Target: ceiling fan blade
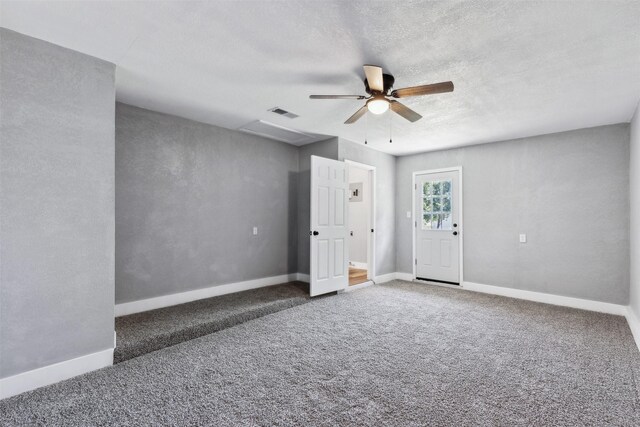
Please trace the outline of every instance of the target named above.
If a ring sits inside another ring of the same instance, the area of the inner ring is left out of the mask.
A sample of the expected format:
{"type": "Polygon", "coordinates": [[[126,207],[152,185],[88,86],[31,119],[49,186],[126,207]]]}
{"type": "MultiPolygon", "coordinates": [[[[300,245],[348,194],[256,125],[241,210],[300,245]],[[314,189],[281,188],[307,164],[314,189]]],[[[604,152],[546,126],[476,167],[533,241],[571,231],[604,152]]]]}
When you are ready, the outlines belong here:
{"type": "Polygon", "coordinates": [[[371,65],[365,65],[363,66],[367,81],[370,89],[379,92],[383,92],[384,89],[382,67],[371,65]]]}
{"type": "Polygon", "coordinates": [[[359,99],[364,99],[367,97],[360,95],[310,95],[309,98],[312,99],[356,99],[361,100],[359,99]]]}
{"type": "Polygon", "coordinates": [[[366,104],[362,107],[355,113],[344,122],[346,124],[351,124],[355,122],[361,118],[368,110],[366,104]]]}
{"type": "Polygon", "coordinates": [[[404,118],[412,122],[414,122],[422,118],[422,116],[398,101],[390,100],[390,109],[404,118]]]}
{"type": "Polygon", "coordinates": [[[395,98],[401,98],[415,96],[434,94],[450,92],[454,91],[454,84],[450,81],[446,81],[448,82],[444,82],[426,85],[411,87],[394,90],[391,92],[391,96],[395,98]]]}

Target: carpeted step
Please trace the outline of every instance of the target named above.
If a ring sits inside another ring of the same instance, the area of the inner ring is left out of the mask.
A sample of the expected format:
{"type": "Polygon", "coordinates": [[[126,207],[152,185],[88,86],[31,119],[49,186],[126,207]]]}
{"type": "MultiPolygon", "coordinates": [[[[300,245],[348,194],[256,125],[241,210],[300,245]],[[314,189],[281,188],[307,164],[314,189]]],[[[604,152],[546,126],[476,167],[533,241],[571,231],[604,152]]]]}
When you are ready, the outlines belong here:
{"type": "Polygon", "coordinates": [[[283,284],[215,297],[174,306],[116,318],[117,347],[114,352],[114,364],[167,347],[225,329],[244,322],[293,307],[310,301],[307,284],[300,282],[291,282],[283,284]]]}

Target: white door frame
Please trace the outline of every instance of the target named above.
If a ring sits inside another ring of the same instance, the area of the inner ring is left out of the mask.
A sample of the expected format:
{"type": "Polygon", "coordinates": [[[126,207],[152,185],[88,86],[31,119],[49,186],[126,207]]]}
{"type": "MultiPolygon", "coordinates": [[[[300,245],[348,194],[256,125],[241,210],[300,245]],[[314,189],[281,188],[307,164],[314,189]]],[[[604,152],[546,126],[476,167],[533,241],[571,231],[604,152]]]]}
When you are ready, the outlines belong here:
{"type": "Polygon", "coordinates": [[[458,178],[459,206],[459,226],[458,230],[459,254],[459,282],[461,286],[463,282],[464,260],[463,251],[464,229],[463,204],[463,181],[462,166],[455,166],[446,168],[418,171],[412,173],[412,220],[413,224],[412,231],[412,272],[413,280],[417,279],[416,270],[416,229],[417,225],[416,208],[416,176],[421,175],[448,172],[458,172],[458,178]]]}
{"type": "Polygon", "coordinates": [[[370,209],[367,229],[369,230],[373,229],[375,232],[368,232],[367,245],[367,279],[374,280],[375,276],[375,251],[376,245],[375,245],[377,229],[375,225],[376,215],[376,167],[369,165],[346,159],[343,161],[349,166],[353,165],[354,166],[369,171],[370,182],[371,186],[371,192],[370,190],[371,198],[370,209]]]}

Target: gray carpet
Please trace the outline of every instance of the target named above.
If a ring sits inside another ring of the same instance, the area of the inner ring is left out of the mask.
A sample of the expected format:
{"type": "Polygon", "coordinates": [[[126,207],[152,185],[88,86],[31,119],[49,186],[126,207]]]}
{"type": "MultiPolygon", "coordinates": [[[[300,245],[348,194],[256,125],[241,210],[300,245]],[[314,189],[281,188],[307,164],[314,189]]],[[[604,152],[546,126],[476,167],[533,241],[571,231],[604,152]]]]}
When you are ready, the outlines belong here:
{"type": "Polygon", "coordinates": [[[256,319],[206,336],[126,361],[114,366],[0,402],[0,425],[130,425],[204,425],[227,426],[250,425],[408,425],[465,426],[469,425],[640,426],[640,356],[624,318],[420,284],[394,282],[318,300],[256,319]]]}
{"type": "Polygon", "coordinates": [[[230,327],[259,317],[309,302],[308,285],[302,282],[292,282],[283,284],[215,297],[174,306],[116,318],[117,346],[114,353],[114,363],[119,363],[126,360],[230,327]]]}

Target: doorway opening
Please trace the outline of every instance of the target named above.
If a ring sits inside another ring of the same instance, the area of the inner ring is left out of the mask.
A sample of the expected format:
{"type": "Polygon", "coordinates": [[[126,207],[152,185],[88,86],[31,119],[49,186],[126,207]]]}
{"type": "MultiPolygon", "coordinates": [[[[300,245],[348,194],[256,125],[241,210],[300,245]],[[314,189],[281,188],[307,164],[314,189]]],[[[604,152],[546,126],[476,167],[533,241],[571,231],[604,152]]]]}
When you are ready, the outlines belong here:
{"type": "Polygon", "coordinates": [[[361,285],[375,278],[375,245],[374,241],[375,237],[375,167],[356,162],[345,160],[348,168],[349,186],[349,200],[348,204],[349,226],[349,286],[361,285]]]}

